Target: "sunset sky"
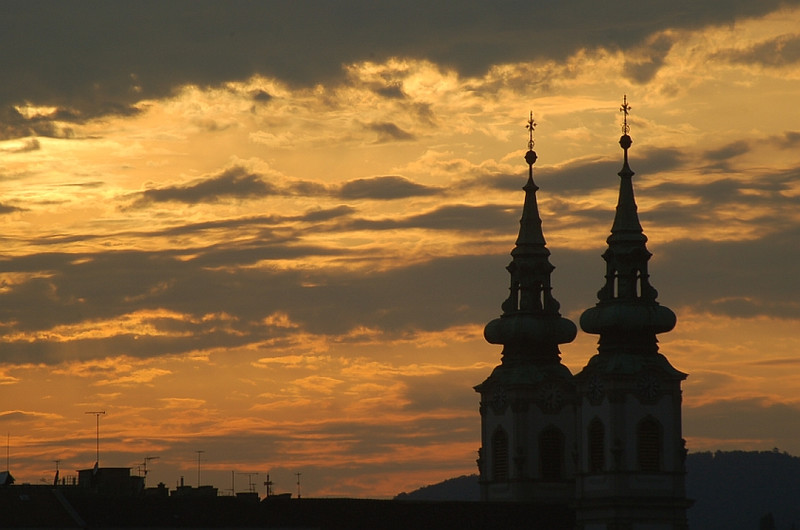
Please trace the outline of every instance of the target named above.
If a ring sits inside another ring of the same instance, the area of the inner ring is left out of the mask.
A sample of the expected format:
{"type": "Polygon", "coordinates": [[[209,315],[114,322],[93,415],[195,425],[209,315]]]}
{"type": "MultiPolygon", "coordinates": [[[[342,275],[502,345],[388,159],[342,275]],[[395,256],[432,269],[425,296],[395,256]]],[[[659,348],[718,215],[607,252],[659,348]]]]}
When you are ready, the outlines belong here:
{"type": "MultiPolygon", "coordinates": [[[[66,476],[95,462],[95,417],[87,411],[107,411],[100,419],[100,466],[135,467],[150,456],[148,484],[196,483],[199,450],[202,483],[229,490],[233,470],[237,492],[271,472],[276,491],[296,492],[299,472],[303,496],[383,497],[473,472],[481,435],[476,386],[500,361],[500,348],[483,341],[483,326],[500,314],[524,193],[528,114],[535,113],[538,198],[563,316],[576,322],[605,281],[602,254],[612,222],[622,160],[619,106],[625,93],[632,108],[630,157],[642,225],[649,239],[651,282],[679,319],[676,329],[659,337],[662,352],[684,373],[684,432],[690,451],[779,448],[800,454],[800,1],[741,0],[380,2],[345,0],[335,2],[2,2],[0,14],[0,433],[9,447],[11,473],[21,482],[52,481],[56,459],[66,476]]],[[[576,373],[596,351],[596,337],[582,333],[562,350],[563,362],[576,373]]]]}

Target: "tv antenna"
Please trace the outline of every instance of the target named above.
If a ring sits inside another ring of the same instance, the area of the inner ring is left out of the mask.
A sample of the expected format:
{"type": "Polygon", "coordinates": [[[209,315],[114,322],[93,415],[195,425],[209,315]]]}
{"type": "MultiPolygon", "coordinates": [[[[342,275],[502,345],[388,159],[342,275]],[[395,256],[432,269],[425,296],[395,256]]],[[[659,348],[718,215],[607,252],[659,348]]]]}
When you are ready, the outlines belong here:
{"type": "Polygon", "coordinates": [[[201,483],[200,481],[201,473],[200,471],[201,455],[206,452],[203,450],[196,450],[197,456],[197,478],[198,488],[199,488],[201,483]]]}
{"type": "Polygon", "coordinates": [[[264,484],[266,487],[266,495],[268,499],[272,495],[272,491],[273,481],[271,481],[269,473],[267,473],[266,480],[264,484]]]}
{"type": "Polygon", "coordinates": [[[99,420],[101,415],[105,415],[107,413],[104,411],[89,411],[84,414],[92,414],[96,416],[96,462],[95,467],[99,469],[99,420]]]}
{"type": "Polygon", "coordinates": [[[147,474],[148,472],[147,465],[149,461],[156,460],[160,458],[161,457],[155,456],[149,456],[144,458],[144,460],[142,464],[144,483],[146,483],[147,474]]]}
{"type": "Polygon", "coordinates": [[[241,475],[246,475],[248,478],[248,491],[251,493],[256,493],[256,484],[253,480],[253,477],[257,477],[260,473],[254,472],[250,472],[252,473],[238,473],[241,475]]]}
{"type": "Polygon", "coordinates": [[[302,473],[299,472],[295,473],[295,474],[297,478],[297,495],[298,499],[301,498],[300,481],[300,477],[302,473]]]}

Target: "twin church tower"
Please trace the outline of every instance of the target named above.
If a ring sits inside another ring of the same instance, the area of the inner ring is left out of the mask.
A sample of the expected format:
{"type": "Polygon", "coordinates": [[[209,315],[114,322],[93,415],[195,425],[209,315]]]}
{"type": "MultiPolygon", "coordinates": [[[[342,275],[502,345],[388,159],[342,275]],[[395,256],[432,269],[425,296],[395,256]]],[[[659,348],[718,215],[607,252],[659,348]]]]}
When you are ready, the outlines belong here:
{"type": "Polygon", "coordinates": [[[475,390],[480,393],[481,441],[478,461],[482,499],[494,501],[525,501],[573,506],[579,530],[687,529],[685,482],[685,444],[681,432],[681,382],[688,376],[674,368],[658,350],[657,334],[670,331],[677,321],[674,312],[656,302],[657,292],[649,282],[648,262],[651,257],[637,212],[627,152],[632,145],[627,119],[630,108],[625,97],[621,108],[624,118],[620,143],[624,153],[617,207],[606,250],[602,256],[606,263],[605,282],[598,294],[598,303],[581,314],[580,327],[587,333],[599,335],[598,351],[576,376],[561,362],[559,345],[571,342],[578,332],[574,323],[560,315],[558,301],[553,297],[549,256],[537,203],[533,171],[535,160],[532,113],[528,125],[528,176],[519,234],[507,269],[511,278],[509,295],[502,305],[502,315],[485,326],[486,341],[503,346],[501,363],[475,390]]]}

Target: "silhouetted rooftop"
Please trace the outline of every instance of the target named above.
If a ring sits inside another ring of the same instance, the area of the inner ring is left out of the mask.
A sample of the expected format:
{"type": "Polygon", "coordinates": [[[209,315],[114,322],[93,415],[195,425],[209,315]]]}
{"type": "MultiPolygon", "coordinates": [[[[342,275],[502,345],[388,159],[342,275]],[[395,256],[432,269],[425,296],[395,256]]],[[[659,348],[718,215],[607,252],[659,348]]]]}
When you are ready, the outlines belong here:
{"type": "Polygon", "coordinates": [[[65,528],[86,527],[96,528],[149,527],[195,528],[250,527],[315,528],[326,530],[435,528],[484,529],[510,529],[519,528],[557,530],[574,528],[574,514],[566,507],[537,505],[521,503],[455,502],[409,501],[354,499],[290,499],[268,500],[257,503],[235,497],[144,497],[104,496],[91,493],[84,488],[41,486],[0,487],[0,526],[65,528]]]}

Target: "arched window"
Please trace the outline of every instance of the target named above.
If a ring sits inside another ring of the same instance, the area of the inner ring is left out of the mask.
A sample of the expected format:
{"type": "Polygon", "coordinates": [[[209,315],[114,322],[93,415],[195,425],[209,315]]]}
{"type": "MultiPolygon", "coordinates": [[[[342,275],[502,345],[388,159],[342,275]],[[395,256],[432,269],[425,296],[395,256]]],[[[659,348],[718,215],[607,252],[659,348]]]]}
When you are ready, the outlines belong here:
{"type": "Polygon", "coordinates": [[[492,437],[492,477],[494,481],[504,481],[508,480],[509,462],[509,450],[508,437],[505,431],[499,426],[495,431],[492,437]]]}
{"type": "Polygon", "coordinates": [[[662,438],[662,430],[660,424],[655,418],[648,416],[639,422],[637,429],[637,452],[638,464],[641,471],[653,472],[661,470],[662,438]]]}
{"type": "Polygon", "coordinates": [[[605,467],[605,436],[604,427],[602,423],[599,419],[595,418],[590,422],[588,430],[588,464],[589,472],[602,472],[605,467]]]}
{"type": "Polygon", "coordinates": [[[539,436],[539,452],[540,468],[542,479],[546,481],[557,481],[562,479],[565,446],[564,436],[560,430],[553,426],[551,426],[541,432],[539,436]]]}

